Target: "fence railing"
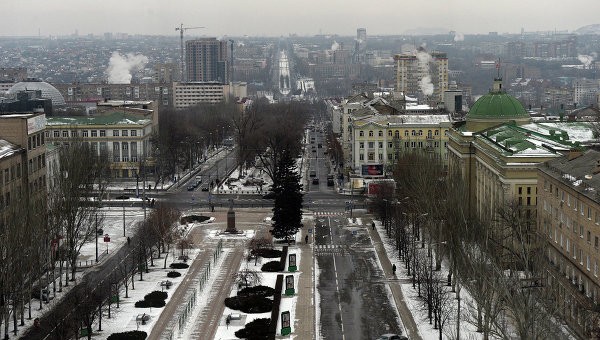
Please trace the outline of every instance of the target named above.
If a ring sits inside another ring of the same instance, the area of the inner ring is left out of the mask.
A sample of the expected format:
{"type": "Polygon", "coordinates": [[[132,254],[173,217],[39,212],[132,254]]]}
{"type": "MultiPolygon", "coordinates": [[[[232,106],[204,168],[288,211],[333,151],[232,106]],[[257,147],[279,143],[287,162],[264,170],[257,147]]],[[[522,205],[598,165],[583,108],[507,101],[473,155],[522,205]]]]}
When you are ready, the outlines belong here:
{"type": "Polygon", "coordinates": [[[163,339],[172,340],[182,336],[191,315],[192,315],[200,294],[203,290],[210,278],[211,270],[218,260],[222,252],[223,246],[223,241],[220,239],[212,255],[212,261],[208,262],[197,279],[197,284],[190,289],[184,300],[185,302],[177,311],[175,315],[176,323],[174,323],[163,332],[163,339]]]}

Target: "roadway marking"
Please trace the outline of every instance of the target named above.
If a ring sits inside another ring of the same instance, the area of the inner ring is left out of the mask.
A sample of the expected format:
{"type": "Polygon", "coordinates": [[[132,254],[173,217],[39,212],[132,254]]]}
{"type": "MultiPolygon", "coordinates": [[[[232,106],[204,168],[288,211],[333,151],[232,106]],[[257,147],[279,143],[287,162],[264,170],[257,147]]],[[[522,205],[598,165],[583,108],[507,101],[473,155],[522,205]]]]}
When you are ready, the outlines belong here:
{"type": "MultiPolygon", "coordinates": [[[[335,256],[333,256],[334,273],[335,272],[336,273],[335,278],[336,286],[336,290],[338,298],[338,307],[340,314],[340,319],[342,336],[342,340],[345,340],[344,327],[343,322],[343,318],[341,305],[340,294],[338,278],[336,265],[335,256]]],[[[328,220],[328,224],[330,227],[329,231],[330,235],[330,242],[332,242],[332,237],[330,221],[330,216],[326,219],[328,220]]]]}

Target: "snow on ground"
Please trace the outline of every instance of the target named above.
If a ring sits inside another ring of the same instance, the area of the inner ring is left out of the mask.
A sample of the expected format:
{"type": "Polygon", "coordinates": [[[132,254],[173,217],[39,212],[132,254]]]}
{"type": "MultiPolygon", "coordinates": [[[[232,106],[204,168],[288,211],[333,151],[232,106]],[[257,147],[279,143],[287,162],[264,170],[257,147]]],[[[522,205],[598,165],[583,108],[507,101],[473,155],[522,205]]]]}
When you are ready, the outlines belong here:
{"type": "Polygon", "coordinates": [[[246,170],[241,175],[238,166],[218,188],[219,192],[224,193],[262,193],[267,192],[272,184],[272,182],[268,175],[261,169],[252,167],[246,170]],[[262,182],[262,186],[258,184],[262,182]]]}
{"type": "MultiPolygon", "coordinates": [[[[138,301],[143,300],[144,296],[153,291],[165,291],[169,294],[166,303],[169,303],[172,295],[185,278],[190,268],[176,270],[183,274],[176,278],[168,278],[167,273],[173,270],[168,267],[164,270],[162,266],[164,259],[154,259],[155,267],[149,267],[149,273],[143,273],[143,281],[139,281],[139,274],[136,275],[134,291],[130,285],[128,293],[129,298],[125,298],[125,288],[120,289],[120,305],[118,309],[113,305],[111,312],[111,319],[107,319],[107,311],[103,312],[102,328],[103,330],[101,334],[94,334],[93,339],[106,339],[110,334],[115,333],[136,330],[144,331],[149,335],[164,308],[135,308],[134,304],[138,301]],[[150,315],[150,320],[144,325],[138,325],[136,318],[143,314],[150,315]],[[173,284],[170,289],[161,289],[160,283],[165,280],[169,280],[173,284]]],[[[194,260],[200,251],[196,249],[190,251],[187,255],[194,260]]],[[[98,329],[96,324],[93,329],[98,329]]]]}
{"type": "MultiPolygon", "coordinates": [[[[243,328],[247,324],[255,319],[264,318],[271,318],[271,312],[263,313],[256,313],[248,314],[226,307],[221,320],[225,320],[228,315],[233,314],[240,314],[241,318],[241,322],[234,321],[228,326],[223,322],[221,322],[213,339],[236,339],[235,332],[243,328]]],[[[248,261],[245,255],[240,268],[243,269],[249,269],[260,273],[261,280],[260,285],[268,286],[274,289],[277,277],[280,273],[284,275],[284,282],[283,291],[285,291],[285,276],[290,275],[294,275],[294,287],[297,292],[300,272],[262,272],[261,268],[264,263],[277,260],[278,259],[259,258],[257,262],[253,260],[248,261]]],[[[295,319],[297,295],[291,296],[282,295],[280,307],[280,312],[289,311],[291,320],[295,320],[295,325],[299,321],[295,319]]],[[[301,261],[301,254],[298,248],[292,246],[288,248],[288,254],[292,254],[296,254],[296,264],[299,269],[301,261]]],[[[238,287],[234,285],[229,296],[236,296],[238,292],[238,287]]],[[[281,321],[278,317],[278,322],[277,331],[281,332],[281,321]]],[[[284,268],[288,269],[288,263],[289,255],[284,268]]],[[[297,233],[295,238],[300,238],[299,233],[297,233]]],[[[291,338],[293,338],[293,328],[291,338]]],[[[275,249],[281,249],[276,246],[275,249]]]]}
{"type": "MultiPolygon", "coordinates": [[[[439,336],[439,330],[433,328],[433,324],[429,325],[429,320],[427,316],[427,310],[423,306],[423,302],[417,295],[416,289],[412,287],[411,277],[405,275],[406,271],[402,261],[398,258],[398,253],[395,249],[394,240],[389,239],[386,235],[385,228],[380,221],[374,221],[376,225],[376,230],[380,234],[387,256],[392,263],[396,264],[398,268],[396,274],[400,281],[400,285],[404,298],[409,310],[411,310],[420,334],[423,339],[437,339],[439,336]]],[[[464,286],[460,291],[461,297],[461,306],[460,339],[482,339],[482,335],[476,332],[476,327],[470,323],[465,321],[468,317],[467,313],[469,313],[466,307],[468,302],[472,300],[464,286]]],[[[455,319],[456,315],[453,315],[444,331],[444,336],[451,339],[456,339],[456,324],[455,319]]],[[[446,262],[442,262],[442,272],[447,274],[448,270],[446,262]]],[[[456,299],[451,300],[456,303],[456,299]]]]}

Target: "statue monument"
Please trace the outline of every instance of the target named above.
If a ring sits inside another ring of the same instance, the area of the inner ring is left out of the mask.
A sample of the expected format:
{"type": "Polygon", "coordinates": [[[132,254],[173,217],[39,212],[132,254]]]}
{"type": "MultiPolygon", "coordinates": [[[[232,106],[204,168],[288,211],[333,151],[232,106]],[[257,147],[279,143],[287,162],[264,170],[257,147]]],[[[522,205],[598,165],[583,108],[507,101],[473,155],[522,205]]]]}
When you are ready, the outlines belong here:
{"type": "Polygon", "coordinates": [[[235,213],[233,210],[233,199],[229,198],[231,199],[228,200],[230,205],[229,209],[227,213],[227,227],[225,231],[226,233],[230,233],[237,234],[238,232],[235,225],[235,213]]]}

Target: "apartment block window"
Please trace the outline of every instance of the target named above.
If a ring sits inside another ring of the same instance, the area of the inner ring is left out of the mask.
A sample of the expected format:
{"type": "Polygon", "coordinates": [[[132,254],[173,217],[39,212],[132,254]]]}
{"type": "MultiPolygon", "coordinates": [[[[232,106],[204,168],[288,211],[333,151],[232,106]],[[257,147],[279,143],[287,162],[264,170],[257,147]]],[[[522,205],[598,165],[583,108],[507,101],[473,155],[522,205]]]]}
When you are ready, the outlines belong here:
{"type": "Polygon", "coordinates": [[[68,131],[64,130],[63,132],[62,130],[62,137],[64,138],[68,138],[68,131]]]}
{"type": "MultiPolygon", "coordinates": [[[[399,130],[396,130],[394,133],[394,137],[396,138],[400,138],[400,134],[399,130]]],[[[391,137],[391,134],[390,135],[391,137]]]]}
{"type": "Polygon", "coordinates": [[[119,130],[113,130],[113,136],[119,136],[119,130]]]}
{"type": "Polygon", "coordinates": [[[373,137],[374,135],[372,130],[370,131],[369,132],[369,137],[373,137]]]}
{"type": "Polygon", "coordinates": [[[106,130],[99,130],[100,137],[105,137],[106,135],[106,130]]]}
{"type": "Polygon", "coordinates": [[[408,137],[409,136],[409,132],[410,131],[406,130],[404,132],[405,137],[408,137]]]}
{"type": "Polygon", "coordinates": [[[77,131],[76,130],[72,130],[71,133],[71,137],[77,137],[77,131]]]}
{"type": "Polygon", "coordinates": [[[587,233],[587,242],[590,243],[591,243],[591,231],[588,230],[587,233]]]}
{"type": "Polygon", "coordinates": [[[427,135],[428,138],[432,138],[432,131],[430,130],[428,130],[427,135]]]}
{"type": "Polygon", "coordinates": [[[411,148],[416,148],[416,142],[410,142],[411,146],[411,148]]]}
{"type": "Polygon", "coordinates": [[[130,132],[130,136],[134,137],[137,136],[137,130],[131,130],[130,132]]]}
{"type": "Polygon", "coordinates": [[[122,130],[122,136],[128,136],[128,130],[122,130]]]}
{"type": "Polygon", "coordinates": [[[364,149],[364,142],[359,142],[359,147],[360,149],[364,149]]]}
{"type": "Polygon", "coordinates": [[[375,148],[374,147],[374,142],[368,142],[368,147],[371,149],[375,148]]]}
{"type": "Polygon", "coordinates": [[[389,130],[388,132],[388,136],[391,137],[392,137],[393,133],[392,130],[389,130]]]}
{"type": "Polygon", "coordinates": [[[527,195],[529,195],[531,194],[531,187],[527,187],[527,191],[526,189],[527,195]]]}
{"type": "Polygon", "coordinates": [[[381,130],[379,130],[378,135],[379,137],[383,137],[383,131],[381,130]]]}
{"type": "Polygon", "coordinates": [[[592,218],[592,211],[590,207],[588,205],[587,212],[587,216],[588,220],[591,220],[592,218]]]}
{"type": "Polygon", "coordinates": [[[359,154],[359,160],[363,161],[364,159],[364,154],[360,153],[362,154],[359,154]]]}
{"type": "Polygon", "coordinates": [[[584,227],[585,226],[581,225],[579,227],[579,232],[580,238],[583,238],[584,232],[584,227]]]}
{"type": "Polygon", "coordinates": [[[419,141],[418,143],[418,147],[421,148],[423,148],[423,142],[419,141]]]}
{"type": "Polygon", "coordinates": [[[391,148],[389,149],[393,148],[393,143],[392,142],[388,142],[388,148],[391,148]]]}
{"type": "Polygon", "coordinates": [[[409,148],[410,144],[409,142],[405,142],[405,148],[409,148]]]}
{"type": "Polygon", "coordinates": [[[97,130],[91,130],[91,137],[97,137],[97,130]]]}
{"type": "Polygon", "coordinates": [[[579,249],[579,255],[580,265],[583,265],[583,250],[581,249],[579,249]]]}
{"type": "Polygon", "coordinates": [[[390,160],[394,159],[393,158],[391,153],[389,154],[388,155],[387,159],[390,160]]]}
{"type": "Polygon", "coordinates": [[[566,240],[566,250],[567,254],[570,253],[570,240],[568,237],[566,240]]]}
{"type": "Polygon", "coordinates": [[[378,153],[378,158],[381,162],[383,159],[383,154],[381,153],[379,155],[378,153]]]}
{"type": "Polygon", "coordinates": [[[583,217],[584,213],[584,207],[582,202],[579,202],[579,207],[580,213],[583,217]]]}
{"type": "Polygon", "coordinates": [[[131,142],[130,146],[131,158],[132,161],[135,162],[137,161],[137,154],[138,156],[137,149],[137,143],[135,142],[131,142]]]}
{"type": "Polygon", "coordinates": [[[422,136],[423,135],[423,131],[421,130],[419,130],[418,133],[419,136],[422,136]]]}
{"type": "Polygon", "coordinates": [[[88,137],[88,130],[83,130],[82,133],[83,138],[84,137],[88,137]]]}
{"type": "Polygon", "coordinates": [[[375,154],[373,152],[369,152],[368,155],[368,161],[374,161],[375,159],[375,154]]]}
{"type": "Polygon", "coordinates": [[[594,244],[595,248],[598,248],[599,243],[599,239],[598,236],[595,236],[594,239],[594,244]]]}
{"type": "Polygon", "coordinates": [[[439,130],[435,130],[434,133],[435,136],[438,136],[439,134],[439,130]]]}
{"type": "Polygon", "coordinates": [[[412,136],[416,136],[416,130],[412,130],[411,133],[412,136]]]}
{"type": "Polygon", "coordinates": [[[381,150],[383,147],[383,142],[378,142],[378,146],[381,150]]]}

